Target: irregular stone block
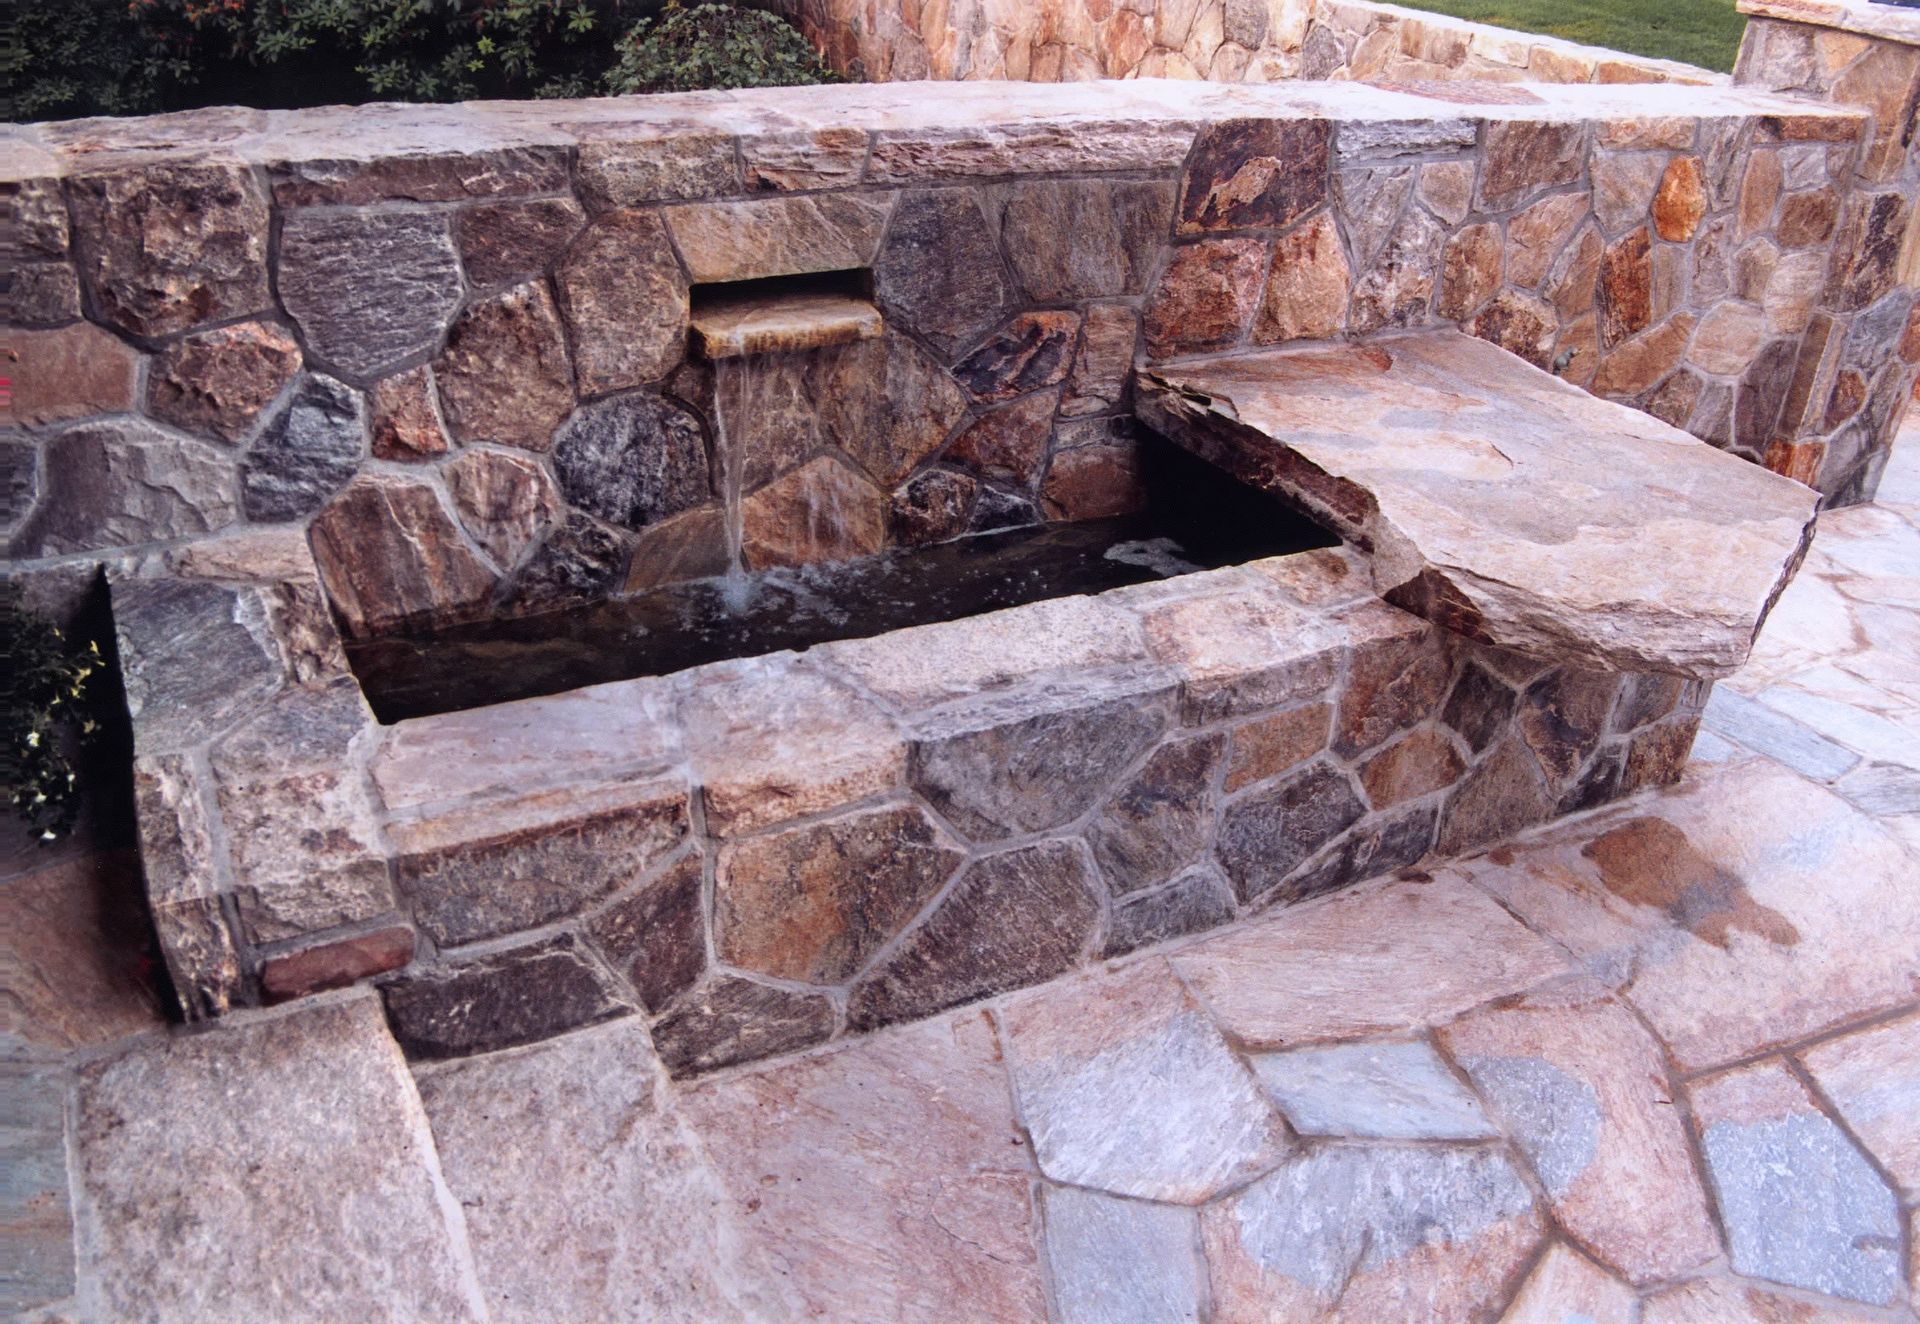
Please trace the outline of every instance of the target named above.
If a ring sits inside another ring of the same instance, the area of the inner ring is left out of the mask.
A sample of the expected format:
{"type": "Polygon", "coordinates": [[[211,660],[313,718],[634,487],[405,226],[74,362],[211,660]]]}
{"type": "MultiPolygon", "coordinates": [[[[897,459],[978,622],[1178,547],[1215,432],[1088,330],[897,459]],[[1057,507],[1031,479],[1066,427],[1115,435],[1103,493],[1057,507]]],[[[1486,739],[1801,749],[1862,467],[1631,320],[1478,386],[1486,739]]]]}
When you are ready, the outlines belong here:
{"type": "Polygon", "coordinates": [[[1327,761],[1317,761],[1301,771],[1229,804],[1222,813],[1216,852],[1242,903],[1254,899],[1279,886],[1294,870],[1361,817],[1366,810],[1344,774],[1327,761]]]}
{"type": "Polygon", "coordinates": [[[412,901],[417,922],[442,945],[455,945],[537,927],[569,914],[641,877],[681,845],[690,831],[687,788],[675,781],[537,793],[509,803],[459,809],[391,825],[398,883],[412,901]]]}
{"type": "Polygon", "coordinates": [[[33,1307],[72,1296],[75,1286],[73,1223],[67,1167],[64,1103],[68,1083],[62,1070],[10,1059],[0,1066],[0,1106],[4,1106],[8,1125],[0,1151],[5,1156],[7,1180],[0,1207],[8,1232],[7,1276],[0,1288],[0,1303],[21,1320],[54,1321],[62,1315],[33,1311],[33,1307]]]}
{"type": "Polygon", "coordinates": [[[716,505],[694,509],[649,526],[635,539],[621,590],[631,594],[669,583],[713,577],[725,574],[732,564],[724,511],[716,505]]]}
{"type": "Polygon", "coordinates": [[[1225,348],[1243,337],[1259,304],[1261,274],[1268,261],[1268,246],[1262,239],[1242,238],[1203,241],[1173,249],[1143,315],[1148,353],[1157,357],[1225,348]]]}
{"type": "Polygon", "coordinates": [[[1098,906],[1091,889],[1097,885],[1080,850],[1065,842],[1045,842],[976,859],[935,911],[892,954],[850,991],[848,1006],[848,1026],[858,1031],[924,1016],[993,993],[1033,984],[1079,964],[1098,924],[1098,906]]]}
{"type": "Polygon", "coordinates": [[[553,277],[569,332],[579,393],[587,396],[658,382],[682,362],[688,326],[688,283],[672,251],[665,225],[654,211],[614,211],[595,218],[568,246],[553,277]]]}
{"type": "Polygon", "coordinates": [[[531,543],[559,516],[561,505],[558,493],[544,470],[530,458],[490,451],[465,451],[442,471],[463,525],[499,567],[513,567],[531,543]]]}
{"type": "Polygon", "coordinates": [[[872,267],[894,200],[892,193],[826,193],[799,197],[686,205],[666,208],[667,223],[692,280],[703,284],[872,267]]]}
{"type": "Polygon", "coordinates": [[[1137,895],[1114,907],[1109,917],[1107,940],[1101,956],[1108,959],[1173,938],[1217,927],[1232,920],[1234,909],[1227,886],[1208,869],[1194,869],[1163,888],[1137,895]]]}
{"type": "Polygon", "coordinates": [[[1226,743],[1216,735],[1169,743],[1154,752],[1131,778],[1124,782],[1085,830],[1105,881],[1117,896],[1165,883],[1198,856],[1214,823],[1212,790],[1226,743]]]}
{"type": "Polygon", "coordinates": [[[1016,300],[1004,274],[993,227],[988,224],[976,195],[969,188],[906,192],[899,199],[882,248],[873,260],[876,298],[890,321],[914,331],[950,356],[990,327],[1002,321],[1016,300]]]}
{"type": "Polygon", "coordinates": [[[568,187],[566,149],[553,145],[508,146],[453,107],[415,111],[406,122],[407,136],[397,143],[377,124],[370,135],[326,123],[326,113],[308,118],[298,142],[299,159],[275,162],[272,168],[274,201],[284,208],[323,205],[347,206],[390,201],[430,203],[564,191],[568,187]]]}
{"type": "Polygon", "coordinates": [[[631,530],[706,502],[713,494],[706,443],[699,418],[677,402],[649,392],[635,392],[578,407],[559,430],[553,441],[553,465],[562,492],[575,507],[631,530]]]}
{"type": "Polygon", "coordinates": [[[1502,275],[1502,241],[1499,227],[1490,222],[1458,229],[1448,240],[1442,255],[1440,285],[1434,308],[1439,316],[1462,321],[1481,307],[1499,289],[1502,275]]]}
{"type": "Polygon", "coordinates": [[[261,595],[252,591],[208,583],[166,579],[114,581],[112,591],[115,625],[128,704],[141,754],[194,745],[229,724],[280,687],[283,672],[261,595]]]}
{"type": "Polygon", "coordinates": [[[20,264],[14,267],[11,283],[0,306],[0,314],[10,324],[18,326],[50,326],[78,320],[82,315],[78,277],[69,262],[20,264]]]}
{"type": "Polygon", "coordinates": [[[1061,412],[1065,417],[1099,413],[1121,405],[1126,400],[1140,323],[1139,315],[1129,306],[1098,303],[1085,310],[1080,347],[1061,402],[1061,412]]]}
{"type": "Polygon", "coordinates": [[[297,519],[315,512],[357,472],[367,450],[365,401],[358,392],[328,377],[310,375],[296,389],[283,408],[267,424],[244,457],[241,467],[242,506],[250,520],[273,522],[297,519]]]}
{"type": "Polygon", "coordinates": [[[406,462],[428,460],[446,453],[450,445],[435,402],[434,384],[429,369],[424,365],[376,382],[371,394],[371,447],[374,458],[406,462]]]}
{"type": "Polygon", "coordinates": [[[804,994],[727,976],[718,976],[686,996],[653,1027],[654,1042],[663,1064],[674,1077],[683,1078],[742,1062],[752,1061],[809,1047],[830,1038],[834,1029],[834,1008],[824,995],[804,994]]]}
{"type": "Polygon", "coordinates": [[[404,976],[384,985],[381,991],[392,1036],[410,1059],[429,1061],[491,1052],[535,1042],[631,1013],[602,969],[585,954],[572,936],[563,936],[404,976]]]}
{"type": "Polygon", "coordinates": [[[1495,120],[1488,122],[1478,190],[1479,204],[1483,211],[1502,211],[1526,200],[1530,195],[1573,182],[1579,177],[1586,153],[1587,125],[1580,123],[1557,123],[1549,121],[1495,120]]]}
{"type": "Polygon", "coordinates": [[[1171,182],[1041,179],[1014,184],[1008,191],[1001,220],[1002,245],[1015,274],[1032,302],[1048,303],[1141,294],[1170,227],[1175,189],[1171,182]]]}
{"type": "Polygon", "coordinates": [[[570,198],[480,204],[455,212],[452,234],[470,285],[485,288],[517,281],[546,271],[586,221],[584,211],[570,198]]]}
{"type": "Polygon", "coordinates": [[[1261,1084],[1300,1134],[1398,1140],[1465,1140],[1497,1138],[1500,1134],[1486,1117],[1478,1099],[1447,1067],[1427,1042],[1365,1041],[1303,1048],[1255,1056],[1251,1063],[1261,1084]]]}
{"type": "Polygon", "coordinates": [[[741,559],[749,569],[847,560],[877,553],[884,544],[888,499],[864,477],[830,456],[821,456],[747,496],[741,504],[741,559]]]}
{"type": "Polygon", "coordinates": [[[448,424],[457,439],[464,443],[492,442],[542,452],[553,444],[554,433],[574,407],[573,375],[559,318],[543,281],[519,285],[491,299],[468,305],[452,325],[446,343],[431,369],[448,424]]]}
{"type": "Polygon", "coordinates": [[[438,613],[455,614],[488,597],[495,577],[464,544],[453,521],[429,485],[376,474],[352,484],[314,519],[309,533],[315,564],[329,599],[349,634],[363,636],[424,620],[438,613]]]}
{"type": "Polygon", "coordinates": [[[787,192],[850,186],[859,182],[865,168],[870,135],[864,128],[848,126],[817,129],[789,134],[758,134],[743,140],[740,147],[748,192],[787,192]]]}
{"type": "Polygon", "coordinates": [[[1283,1122],[1220,1034],[1162,960],[1139,963],[1089,982],[1069,982],[1013,1000],[1003,1015],[1013,1087],[1042,1173],[1053,1181],[1149,1200],[1196,1205],[1269,1166],[1290,1148],[1283,1122]]]}
{"type": "Polygon", "coordinates": [[[1912,1106],[1920,1096],[1920,1016],[1910,1015],[1889,1023],[1831,1040],[1801,1054],[1803,1063],[1848,1126],[1897,1183],[1909,1188],[1920,1185],[1920,1110],[1912,1106]]]}
{"type": "Polygon", "coordinates": [[[514,576],[505,603],[515,610],[597,599],[615,590],[626,575],[634,540],[584,514],[572,513],[546,536],[514,576]]]}
{"type": "Polygon", "coordinates": [[[1049,518],[1057,520],[1099,519],[1134,513],[1146,505],[1146,488],[1137,447],[1130,442],[1075,447],[1058,451],[1049,467],[1041,488],[1042,506],[1049,518]]]}
{"type": "Polygon", "coordinates": [[[702,857],[690,855],[667,867],[631,894],[612,903],[589,921],[587,929],[593,940],[632,985],[649,1012],[662,1012],[676,996],[697,982],[706,965],[706,929],[702,857]]]}
{"type": "Polygon", "coordinates": [[[894,493],[888,516],[887,535],[890,542],[905,546],[916,546],[945,541],[969,532],[978,485],[971,476],[943,469],[930,469],[919,474],[894,493]]]}
{"type": "Polygon", "coordinates": [[[464,1231],[454,1217],[412,1081],[367,995],[200,1035],[150,1040],[86,1069],[78,1087],[74,1136],[76,1244],[82,1269],[79,1315],[86,1318],[206,1319],[210,1283],[219,1282],[219,1310],[236,1318],[361,1317],[391,1312],[450,1321],[484,1320],[484,1306],[470,1285],[464,1231]],[[334,1228],[325,1243],[300,1256],[286,1254],[321,1225],[334,1228]],[[343,1183],[359,1193],[354,1219],[338,1218],[343,1183]],[[218,1236],[182,1236],[182,1228],[221,1229],[218,1236]],[[290,1116],[313,1119],[309,1126],[286,1127],[290,1116]]]}
{"type": "Polygon", "coordinates": [[[363,377],[434,346],[463,294],[459,263],[443,217],[421,213],[302,211],[293,212],[282,225],[277,281],[284,306],[303,331],[308,348],[325,366],[363,377]]]}
{"type": "Polygon", "coordinates": [[[1080,317],[1072,312],[1044,311],[1019,314],[954,367],[953,376],[979,401],[1000,401],[1060,383],[1068,374],[1080,328],[1080,317]]]}
{"type": "Polygon", "coordinates": [[[279,326],[264,322],[249,322],[191,335],[171,345],[155,358],[148,380],[148,412],[157,419],[188,431],[213,435],[229,443],[240,440],[263,411],[299,372],[303,361],[297,343],[279,326]]]}
{"type": "Polygon", "coordinates": [[[1508,1312],[1515,1320],[1585,1320],[1595,1324],[1634,1324],[1638,1303],[1631,1288],[1563,1244],[1553,1244],[1525,1279],[1508,1312]]]}
{"type": "Polygon", "coordinates": [[[1201,1268],[1193,1252],[1198,1232],[1191,1211],[1111,1198],[1079,1189],[1047,1186],[1043,1196],[1047,1250],[1059,1319],[1065,1324],[1109,1324],[1116,1320],[1201,1319],[1205,1294],[1201,1268]]]}
{"type": "Polygon", "coordinates": [[[1344,323],[1351,271],[1335,225],[1325,213],[1276,241],[1264,299],[1250,337],[1257,344],[1272,344],[1294,339],[1328,339],[1337,336],[1344,323]]]}
{"type": "Polygon", "coordinates": [[[581,196],[595,211],[633,207],[646,202],[713,197],[739,191],[735,138],[719,134],[676,134],[672,136],[632,141],[582,141],[574,170],[581,196]]]}
{"type": "Polygon", "coordinates": [[[1369,268],[1362,272],[1355,283],[1349,309],[1349,329],[1358,332],[1370,332],[1386,327],[1425,323],[1437,276],[1445,230],[1422,210],[1409,210],[1388,236],[1369,268]]]}
{"type": "Polygon", "coordinates": [[[358,981],[401,968],[412,959],[415,947],[414,931],[403,924],[322,943],[266,959],[261,966],[261,984],[266,999],[270,1004],[352,985],[358,981]]]}
{"type": "Polygon", "coordinates": [[[271,308],[267,264],[269,210],[266,197],[249,168],[227,163],[153,163],[74,178],[67,184],[78,236],[77,255],[81,278],[104,321],[140,336],[160,337],[271,308]]]}
{"type": "Polygon", "coordinates": [[[1039,393],[984,413],[955,438],[944,458],[984,477],[1008,481],[1029,489],[1039,480],[1053,436],[1054,417],[1059,398],[1056,393],[1039,393]]]}
{"type": "Polygon", "coordinates": [[[117,337],[93,324],[79,323],[54,330],[9,332],[11,363],[10,424],[33,427],[104,414],[128,412],[133,408],[140,356],[117,337]]]}
{"type": "MultiPolygon", "coordinates": [[[[1508,282],[1526,289],[1538,289],[1557,265],[1555,259],[1564,251],[1573,252],[1572,236],[1592,237],[1597,252],[1600,237],[1582,224],[1591,209],[1588,196],[1578,193],[1552,194],[1528,207],[1508,221],[1506,262],[1508,282]]],[[[1575,303],[1590,304],[1592,273],[1566,276],[1569,287],[1586,287],[1586,298],[1570,297],[1567,312],[1575,303]]]]}
{"type": "Polygon", "coordinates": [[[808,413],[817,420],[825,439],[838,447],[884,487],[893,488],[939,449],[966,413],[966,396],[948,373],[908,337],[890,333],[879,339],[829,351],[816,357],[807,371],[808,413]]]}
{"type": "Polygon", "coordinates": [[[1232,730],[1229,760],[1224,785],[1229,794],[1293,768],[1328,746],[1331,713],[1327,705],[1315,703],[1242,723],[1232,730]]]}
{"type": "Polygon", "coordinates": [[[1810,496],[1787,481],[1713,450],[1645,415],[1596,400],[1477,340],[1441,331],[1338,351],[1276,351],[1152,374],[1142,382],[1140,406],[1147,423],[1200,453],[1233,455],[1350,540],[1375,548],[1370,570],[1383,596],[1471,638],[1607,670],[1664,670],[1707,678],[1724,674],[1744,661],[1755,630],[1796,565],[1809,528],[1810,496]],[[1535,484],[1549,474],[1558,493],[1577,471],[1595,493],[1608,492],[1624,476],[1659,470],[1675,488],[1684,462],[1685,519],[1663,498],[1657,516],[1630,513],[1648,497],[1636,480],[1541,527],[1535,484]],[[1465,444],[1445,477],[1434,464],[1433,437],[1477,413],[1500,417],[1487,439],[1465,444]],[[1387,417],[1411,423],[1419,461],[1410,469],[1397,458],[1387,417]],[[1636,555],[1617,554],[1630,541],[1636,555]]]}
{"type": "Polygon", "coordinates": [[[1699,160],[1691,155],[1672,158],[1666,167],[1652,205],[1655,227],[1661,238],[1673,242],[1686,242],[1693,238],[1701,220],[1709,209],[1699,160]]]}
{"type": "Polygon", "coordinates": [[[49,439],[39,447],[39,500],[11,543],[9,554],[23,559],[162,541],[208,532],[232,523],[239,515],[232,464],[210,447],[168,436],[146,424],[129,421],[81,425],[49,439]]]}
{"type": "Polygon", "coordinates": [[[1183,176],[1178,213],[1178,233],[1192,234],[1240,229],[1281,228],[1307,214],[1327,200],[1331,127],[1329,121],[1305,119],[1228,120],[1207,126],[1197,137],[1183,176]]]}

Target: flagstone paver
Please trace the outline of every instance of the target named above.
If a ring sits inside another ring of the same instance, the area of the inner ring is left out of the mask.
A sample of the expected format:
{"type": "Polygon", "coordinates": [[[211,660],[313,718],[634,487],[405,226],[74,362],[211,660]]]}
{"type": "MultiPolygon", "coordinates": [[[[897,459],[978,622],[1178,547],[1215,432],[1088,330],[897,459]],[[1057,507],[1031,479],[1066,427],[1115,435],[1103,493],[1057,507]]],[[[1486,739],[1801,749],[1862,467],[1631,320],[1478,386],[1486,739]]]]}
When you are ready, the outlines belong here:
{"type": "Polygon", "coordinates": [[[1858,1139],[1910,1196],[1920,1196],[1920,1013],[1914,1013],[1887,1024],[1827,1041],[1801,1056],[1816,1083],[1858,1139]]]}
{"type": "Polygon", "coordinates": [[[1204,1317],[1206,1294],[1197,1216],[1192,1210],[1117,1198],[1067,1187],[1048,1187],[1043,1198],[1047,1250],[1057,1316],[1061,1324],[1170,1324],[1174,1321],[1196,1321],[1204,1317]]]}
{"type": "Polygon", "coordinates": [[[1256,1055],[1252,1063],[1261,1082],[1300,1134],[1384,1139],[1484,1139],[1499,1136],[1473,1092],[1451,1073],[1429,1044],[1422,1041],[1360,1041],[1256,1055]]]}
{"type": "Polygon", "coordinates": [[[1631,1288],[1567,1246],[1555,1243],[1532,1269],[1506,1313],[1500,1317],[1503,1324],[1634,1324],[1637,1301],[1631,1288]]]}

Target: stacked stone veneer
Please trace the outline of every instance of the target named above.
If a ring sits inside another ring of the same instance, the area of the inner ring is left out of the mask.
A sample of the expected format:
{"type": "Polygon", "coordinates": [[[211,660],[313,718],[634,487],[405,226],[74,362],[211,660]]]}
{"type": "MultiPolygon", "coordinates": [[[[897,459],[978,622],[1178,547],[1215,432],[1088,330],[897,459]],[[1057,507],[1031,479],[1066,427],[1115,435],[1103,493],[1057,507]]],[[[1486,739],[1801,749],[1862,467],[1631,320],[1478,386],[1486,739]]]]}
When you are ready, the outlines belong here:
{"type": "Polygon", "coordinates": [[[915,1017],[1381,873],[1488,845],[1526,826],[1676,777],[1691,745],[1706,687],[1673,677],[1580,671],[1469,643],[1375,598],[1352,552],[1316,552],[817,648],[378,727],[360,697],[294,539],[255,532],[181,548],[160,577],[122,581],[114,596],[140,751],[136,776],[150,899],[178,992],[193,1017],[380,976],[391,1023],[410,1054],[439,1058],[506,1047],[614,1016],[645,1016],[671,1070],[696,1072],[915,1017]]]}
{"type": "Polygon", "coordinates": [[[1920,142],[1920,15],[1886,6],[1764,0],[1742,6],[1750,17],[1736,74],[1739,82],[1862,109],[1872,117],[1869,135],[1855,161],[1836,223],[1835,254],[1802,346],[1768,465],[1818,486],[1838,504],[1871,498],[1920,373],[1920,142]]]}
{"type": "Polygon", "coordinates": [[[1124,5],[1095,0],[990,0],[968,5],[926,6],[883,0],[783,0],[778,7],[801,25],[834,68],[868,80],[967,79],[1057,81],[1129,78],[1185,78],[1225,82],[1336,79],[1531,81],[1559,83],[1712,83],[1722,77],[1703,69],[1450,18],[1439,14],[1353,0],[1132,0],[1124,5]]]}
{"type": "Polygon", "coordinates": [[[1246,86],[1136,82],[1073,86],[893,85],[588,102],[272,113],[241,111],[12,129],[6,152],[23,258],[12,294],[15,429],[4,442],[10,556],[18,563],[82,565],[247,524],[306,530],[330,601],[351,631],[548,605],[723,569],[733,543],[751,566],[820,560],[1025,521],[1115,513],[1140,498],[1126,394],[1134,360],[1434,323],[1460,325],[1576,382],[1758,459],[1770,440],[1825,279],[1854,176],[1863,116],[1719,87],[1246,86]],[[692,285],[869,266],[888,333],[880,340],[710,370],[685,356],[692,285]],[[723,494],[730,473],[742,488],[732,528],[723,494]]]}

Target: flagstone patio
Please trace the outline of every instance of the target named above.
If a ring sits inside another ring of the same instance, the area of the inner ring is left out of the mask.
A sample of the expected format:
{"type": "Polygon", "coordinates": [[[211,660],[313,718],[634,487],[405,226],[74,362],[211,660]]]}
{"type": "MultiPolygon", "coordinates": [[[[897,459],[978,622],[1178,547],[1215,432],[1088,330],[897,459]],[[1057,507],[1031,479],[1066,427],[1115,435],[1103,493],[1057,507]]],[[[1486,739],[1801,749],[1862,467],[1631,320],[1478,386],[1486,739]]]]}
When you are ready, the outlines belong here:
{"type": "Polygon", "coordinates": [[[1409,872],[916,1024],[685,1083],[670,1082],[635,1017],[499,1054],[408,1067],[371,992],[348,992],[186,1033],[163,1028],[120,910],[131,861],[122,853],[47,862],[0,885],[7,1047],[0,1306],[31,1320],[787,1320],[878,1321],[1444,1320],[1681,1322],[1913,1320],[1920,1279],[1920,427],[1910,426],[1873,505],[1830,512],[1745,670],[1719,685],[1684,780],[1428,873],[1409,872]]]}

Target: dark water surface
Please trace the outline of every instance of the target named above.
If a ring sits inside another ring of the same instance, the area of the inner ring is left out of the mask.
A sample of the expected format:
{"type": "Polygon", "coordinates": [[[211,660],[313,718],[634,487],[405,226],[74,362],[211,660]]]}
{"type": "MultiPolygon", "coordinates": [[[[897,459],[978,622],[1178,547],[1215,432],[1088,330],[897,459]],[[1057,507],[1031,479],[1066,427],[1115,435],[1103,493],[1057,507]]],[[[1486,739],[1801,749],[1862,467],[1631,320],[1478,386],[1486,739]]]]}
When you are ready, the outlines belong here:
{"type": "Polygon", "coordinates": [[[369,702],[382,723],[470,708],[622,679],[665,674],[701,664],[884,632],[1333,544],[1335,539],[1291,509],[1184,455],[1156,449],[1149,470],[1150,509],[1138,515],[1002,531],[836,564],[679,583],[636,595],[532,614],[348,643],[347,652],[369,702]]]}

